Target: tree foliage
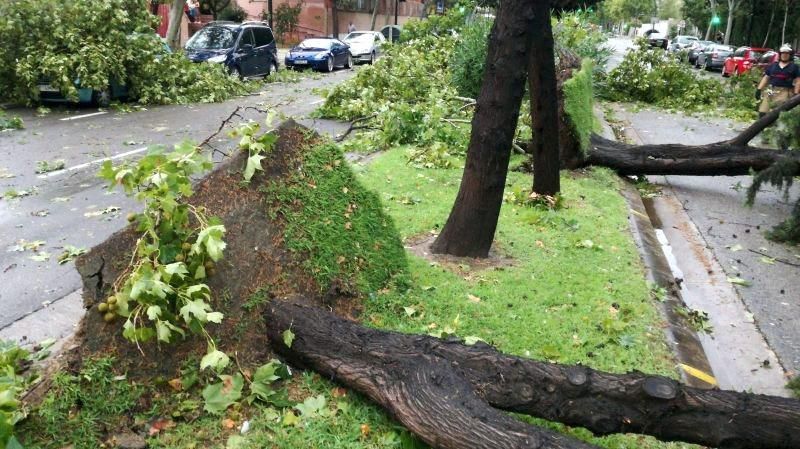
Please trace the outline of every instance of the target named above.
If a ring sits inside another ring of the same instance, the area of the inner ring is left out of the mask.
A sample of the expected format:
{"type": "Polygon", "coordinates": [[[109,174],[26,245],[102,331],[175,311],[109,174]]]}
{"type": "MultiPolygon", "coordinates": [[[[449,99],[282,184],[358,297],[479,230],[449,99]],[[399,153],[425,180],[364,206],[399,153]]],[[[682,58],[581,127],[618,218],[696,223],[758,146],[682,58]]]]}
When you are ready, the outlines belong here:
{"type": "Polygon", "coordinates": [[[64,3],[41,0],[20,0],[0,3],[0,98],[13,101],[29,102],[38,100],[37,82],[45,80],[68,97],[77,98],[77,86],[99,90],[107,88],[112,82],[127,85],[132,96],[144,103],[177,103],[193,101],[203,102],[218,101],[245,91],[244,84],[226,74],[220,65],[193,64],[181,54],[169,54],[153,31],[157,18],[149,13],[147,0],[77,0],[64,3]]]}

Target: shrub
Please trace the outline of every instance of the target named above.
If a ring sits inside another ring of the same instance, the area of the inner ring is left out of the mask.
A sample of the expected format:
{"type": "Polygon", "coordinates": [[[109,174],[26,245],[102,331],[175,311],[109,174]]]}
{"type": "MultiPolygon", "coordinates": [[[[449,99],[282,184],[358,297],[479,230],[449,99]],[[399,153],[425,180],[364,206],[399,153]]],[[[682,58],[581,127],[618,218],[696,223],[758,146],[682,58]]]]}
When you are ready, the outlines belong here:
{"type": "Polygon", "coordinates": [[[221,11],[217,14],[217,20],[225,20],[232,21],[237,23],[242,22],[247,18],[247,12],[237,4],[234,2],[227,6],[221,11]]]}
{"type": "Polygon", "coordinates": [[[194,101],[218,101],[244,90],[244,85],[210,64],[191,64],[180,55],[166,55],[162,42],[152,32],[157,18],[148,13],[148,0],[76,0],[68,2],[54,2],[46,0],[21,0],[12,2],[0,2],[0,98],[7,101],[31,102],[38,99],[37,81],[45,79],[69,98],[77,98],[76,80],[83,87],[99,90],[104,89],[114,80],[127,85],[133,94],[143,102],[171,103],[194,101]]]}
{"type": "Polygon", "coordinates": [[[639,101],[686,110],[694,110],[716,103],[722,94],[722,87],[717,80],[696,78],[687,64],[680,63],[663,51],[649,48],[645,40],[641,39],[638,43],[638,47],[626,54],[621,64],[609,73],[601,90],[602,96],[614,101],[639,101]]]}
{"type": "Polygon", "coordinates": [[[476,20],[466,26],[449,60],[450,69],[453,81],[459,94],[466,97],[477,98],[482,84],[484,68],[487,52],[488,37],[492,24],[492,20],[476,20]]]}

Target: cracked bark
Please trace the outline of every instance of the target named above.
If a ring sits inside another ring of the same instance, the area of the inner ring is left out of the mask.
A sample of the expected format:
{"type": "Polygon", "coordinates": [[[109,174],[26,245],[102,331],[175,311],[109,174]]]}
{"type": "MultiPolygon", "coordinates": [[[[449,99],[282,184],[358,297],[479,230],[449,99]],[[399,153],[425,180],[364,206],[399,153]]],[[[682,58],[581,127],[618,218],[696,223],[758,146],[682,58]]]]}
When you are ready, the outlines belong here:
{"type": "Polygon", "coordinates": [[[682,441],[727,449],[787,449],[800,447],[800,400],[717,390],[703,390],[685,386],[671,379],[639,373],[612,374],[581,367],[547,363],[505,355],[484,344],[470,346],[426,336],[400,334],[369,329],[337,317],[326,311],[296,303],[272,301],[265,314],[269,338],[274,349],[295,364],[313,369],[370,397],[421,438],[433,447],[459,449],[512,447],[573,448],[595,447],[543,429],[519,423],[495,409],[512,411],[586,428],[599,435],[624,432],[647,434],[666,441],[682,441]],[[290,327],[296,336],[291,348],[284,346],[281,333],[290,327]]]}

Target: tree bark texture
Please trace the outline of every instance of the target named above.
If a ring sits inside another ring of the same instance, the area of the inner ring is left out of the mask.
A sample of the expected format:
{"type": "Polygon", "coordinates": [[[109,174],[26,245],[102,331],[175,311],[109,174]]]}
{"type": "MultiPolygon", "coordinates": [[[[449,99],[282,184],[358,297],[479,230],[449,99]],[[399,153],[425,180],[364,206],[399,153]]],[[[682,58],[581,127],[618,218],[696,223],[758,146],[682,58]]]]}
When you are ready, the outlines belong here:
{"type": "Polygon", "coordinates": [[[534,1],[534,19],[533,28],[541,31],[531,35],[532,42],[529,63],[529,85],[531,104],[533,167],[533,192],[542,195],[556,195],[560,190],[560,177],[558,101],[552,101],[557,98],[554,44],[550,16],[550,1],[534,1]]]}
{"type": "Polygon", "coordinates": [[[793,159],[800,162],[800,155],[790,151],[766,149],[737,145],[727,142],[722,142],[699,146],[691,146],[676,144],[642,145],[630,145],[606,139],[596,135],[592,135],[589,154],[584,160],[584,165],[595,165],[611,168],[621,175],[682,175],[705,176],[731,176],[748,175],[752,170],[759,171],[782,159],[793,159]]]}
{"type": "Polygon", "coordinates": [[[427,443],[438,448],[588,448],[594,446],[533,426],[524,425],[494,409],[513,411],[586,428],[600,435],[625,432],[648,434],[667,441],[682,441],[726,449],[787,449],[800,447],[800,400],[717,390],[704,390],[685,386],[671,379],[639,373],[611,374],[580,366],[559,365],[505,355],[482,343],[468,347],[457,341],[368,329],[320,309],[296,303],[273,301],[266,309],[268,335],[274,349],[295,364],[313,369],[370,397],[427,443]],[[291,348],[283,343],[282,333],[290,327],[295,336],[291,348]]]}
{"type": "Polygon", "coordinates": [[[472,131],[460,188],[448,219],[432,247],[433,253],[444,253],[457,256],[486,257],[492,244],[501,205],[512,145],[528,71],[527,65],[519,61],[528,61],[533,34],[539,35],[533,24],[535,2],[524,0],[508,0],[501,3],[490,34],[483,82],[472,121],[472,131]]]}
{"type": "Polygon", "coordinates": [[[183,16],[184,5],[186,0],[174,0],[170,8],[168,29],[167,34],[167,44],[174,50],[180,49],[180,26],[183,16]]]}
{"type": "Polygon", "coordinates": [[[606,139],[597,135],[592,134],[589,154],[581,161],[568,161],[567,165],[571,168],[588,165],[604,166],[615,170],[622,175],[682,175],[733,176],[746,175],[766,168],[778,161],[785,159],[800,161],[800,154],[791,151],[766,149],[749,146],[749,142],[767,127],[773,124],[779,117],[781,113],[792,109],[800,104],[800,95],[796,95],[791,98],[756,121],[732,139],[705,145],[691,146],[676,144],[642,145],[630,145],[606,139]]]}

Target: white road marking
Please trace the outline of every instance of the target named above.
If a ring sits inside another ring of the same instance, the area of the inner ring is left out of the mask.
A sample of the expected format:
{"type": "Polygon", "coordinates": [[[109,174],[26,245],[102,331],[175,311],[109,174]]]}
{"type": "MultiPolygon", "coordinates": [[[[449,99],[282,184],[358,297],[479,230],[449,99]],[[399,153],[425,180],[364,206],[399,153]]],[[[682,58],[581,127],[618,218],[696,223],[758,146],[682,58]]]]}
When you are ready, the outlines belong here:
{"type": "Polygon", "coordinates": [[[61,170],[39,175],[37,178],[44,179],[69,173],[70,172],[80,170],[94,165],[98,165],[108,160],[114,160],[122,158],[146,151],[149,147],[143,147],[109,157],[95,160],[89,162],[66,168],[61,170]]]}
{"type": "Polygon", "coordinates": [[[107,111],[100,111],[98,112],[92,113],[79,115],[70,117],[66,117],[58,120],[64,121],[68,121],[95,116],[105,114],[107,114],[107,111]]]}

